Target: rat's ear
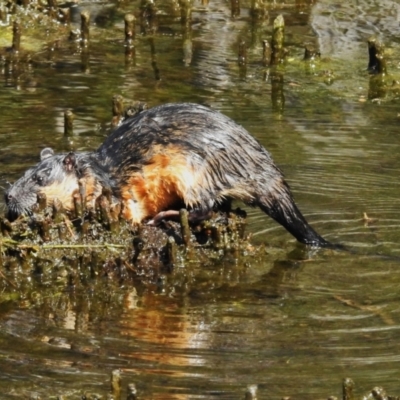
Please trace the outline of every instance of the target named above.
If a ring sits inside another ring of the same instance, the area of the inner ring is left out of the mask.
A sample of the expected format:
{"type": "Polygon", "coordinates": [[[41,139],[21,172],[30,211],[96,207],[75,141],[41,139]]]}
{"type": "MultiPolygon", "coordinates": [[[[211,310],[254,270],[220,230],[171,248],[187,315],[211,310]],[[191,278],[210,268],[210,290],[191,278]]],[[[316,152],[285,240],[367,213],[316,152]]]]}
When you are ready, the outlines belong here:
{"type": "Polygon", "coordinates": [[[54,152],[52,148],[47,147],[42,150],[40,154],[40,161],[42,161],[54,155],[54,152]]]}
{"type": "Polygon", "coordinates": [[[64,167],[67,172],[70,172],[74,170],[76,166],[76,158],[75,153],[71,152],[67,154],[63,160],[63,163],[64,167]]]}

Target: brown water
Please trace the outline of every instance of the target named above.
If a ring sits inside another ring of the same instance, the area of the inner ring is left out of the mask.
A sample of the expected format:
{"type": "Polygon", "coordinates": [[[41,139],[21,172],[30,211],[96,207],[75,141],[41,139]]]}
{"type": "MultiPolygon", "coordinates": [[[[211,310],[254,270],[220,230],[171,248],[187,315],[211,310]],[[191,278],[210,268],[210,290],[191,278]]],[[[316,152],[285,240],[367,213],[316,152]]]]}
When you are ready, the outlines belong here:
{"type": "MultiPolygon", "coordinates": [[[[93,26],[88,54],[65,40],[68,31],[51,25],[48,30],[56,33],[54,39],[39,32],[25,40],[34,48],[36,35],[44,46],[32,51],[32,62],[2,67],[0,98],[0,186],[12,181],[37,160],[41,147],[52,146],[58,151],[94,149],[103,141],[111,115],[111,100],[114,93],[155,105],[169,101],[188,101],[209,104],[242,124],[269,149],[289,181],[300,208],[314,227],[330,241],[348,244],[354,252],[315,251],[296,244],[291,236],[258,210],[249,210],[249,227],[256,243],[266,242],[265,254],[239,262],[230,257],[202,268],[187,265],[165,276],[159,285],[117,286],[108,282],[88,282],[86,290],[68,291],[60,284],[40,281],[40,276],[0,296],[0,397],[13,399],[37,393],[46,399],[48,394],[67,393],[78,399],[80,389],[106,394],[111,370],[121,367],[124,384],[135,382],[143,399],[242,398],[247,384],[259,384],[259,398],[279,398],[286,396],[309,399],[340,395],[341,379],[350,375],[356,382],[358,395],[379,384],[392,394],[400,395],[400,304],[399,241],[400,172],[399,100],[395,91],[388,91],[377,98],[371,95],[366,40],[373,34],[381,34],[390,52],[388,70],[398,79],[400,5],[391,1],[316,1],[288,3],[271,2],[269,20],[257,21],[250,19],[248,4],[242,4],[240,17],[232,18],[229,2],[210,0],[209,4],[195,2],[190,29],[181,27],[179,7],[175,2],[159,2],[158,34],[136,37],[134,56],[126,56],[123,44],[123,15],[138,10],[138,2],[81,3],[79,7],[92,9],[93,26]],[[287,62],[274,72],[261,66],[261,40],[270,37],[272,20],[282,12],[286,25],[287,62]],[[74,109],[76,137],[63,138],[63,111],[68,108],[74,109]],[[323,56],[314,63],[302,61],[304,42],[316,45],[323,56]],[[237,65],[237,50],[240,39],[247,41],[249,62],[245,70],[237,65]],[[276,73],[282,74],[283,86],[276,85],[276,73]],[[374,220],[365,222],[363,212],[374,220]],[[50,51],[56,38],[59,46],[50,51]]],[[[24,273],[16,268],[15,277],[24,273]]]]}

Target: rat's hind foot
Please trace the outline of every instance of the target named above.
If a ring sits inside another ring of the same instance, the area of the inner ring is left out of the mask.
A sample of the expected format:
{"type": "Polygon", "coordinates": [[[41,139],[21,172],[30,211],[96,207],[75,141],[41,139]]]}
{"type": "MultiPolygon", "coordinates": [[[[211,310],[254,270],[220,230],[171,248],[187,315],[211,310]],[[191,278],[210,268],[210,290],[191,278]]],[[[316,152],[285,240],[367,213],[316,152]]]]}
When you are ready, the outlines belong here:
{"type": "Polygon", "coordinates": [[[166,210],[168,211],[163,211],[154,216],[151,220],[147,222],[147,225],[153,226],[157,226],[165,219],[175,219],[179,218],[179,211],[175,210],[166,210]]]}
{"type": "MultiPolygon", "coordinates": [[[[166,219],[179,220],[179,214],[180,214],[178,210],[166,210],[168,211],[163,211],[154,216],[153,219],[148,222],[147,225],[154,226],[158,226],[162,221],[166,219]]],[[[211,218],[212,214],[212,210],[197,209],[189,210],[188,215],[189,222],[193,224],[199,223],[204,220],[211,218]]]]}

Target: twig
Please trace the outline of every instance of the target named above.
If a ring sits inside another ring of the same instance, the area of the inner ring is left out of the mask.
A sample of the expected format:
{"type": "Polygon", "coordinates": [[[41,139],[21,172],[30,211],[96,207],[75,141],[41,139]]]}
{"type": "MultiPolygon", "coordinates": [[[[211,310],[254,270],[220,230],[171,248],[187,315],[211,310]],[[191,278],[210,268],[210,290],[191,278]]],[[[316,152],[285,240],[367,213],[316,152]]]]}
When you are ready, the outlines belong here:
{"type": "Polygon", "coordinates": [[[0,271],[0,277],[4,279],[8,284],[15,288],[18,287],[11,281],[0,271]]]}
{"type": "Polygon", "coordinates": [[[126,248],[127,245],[108,243],[98,245],[94,244],[54,244],[56,245],[48,244],[39,245],[31,244],[20,244],[16,241],[11,239],[7,239],[3,238],[3,240],[0,240],[0,246],[3,245],[7,247],[15,247],[19,249],[33,249],[31,248],[47,250],[48,249],[69,249],[92,248],[105,248],[109,249],[118,248],[126,248]]]}

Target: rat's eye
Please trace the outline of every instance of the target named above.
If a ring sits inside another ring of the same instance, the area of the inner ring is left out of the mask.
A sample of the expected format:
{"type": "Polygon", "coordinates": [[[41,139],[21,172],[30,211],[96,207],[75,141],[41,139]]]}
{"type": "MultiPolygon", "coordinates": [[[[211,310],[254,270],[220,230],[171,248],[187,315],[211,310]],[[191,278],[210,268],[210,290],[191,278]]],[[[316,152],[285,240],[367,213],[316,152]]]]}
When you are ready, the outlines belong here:
{"type": "Polygon", "coordinates": [[[36,174],[32,175],[31,179],[32,181],[37,183],[39,184],[43,183],[44,178],[43,177],[36,174]]]}
{"type": "Polygon", "coordinates": [[[31,178],[32,181],[40,185],[44,185],[46,181],[49,177],[51,173],[51,169],[45,169],[33,174],[31,178]]]}

